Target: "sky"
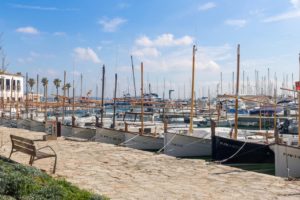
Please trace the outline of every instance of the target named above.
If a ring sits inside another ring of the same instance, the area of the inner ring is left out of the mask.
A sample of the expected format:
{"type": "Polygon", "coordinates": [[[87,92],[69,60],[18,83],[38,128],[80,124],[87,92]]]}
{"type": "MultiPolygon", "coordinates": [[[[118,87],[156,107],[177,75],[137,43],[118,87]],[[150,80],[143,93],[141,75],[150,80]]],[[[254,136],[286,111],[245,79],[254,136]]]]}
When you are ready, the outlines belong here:
{"type": "Polygon", "coordinates": [[[259,71],[260,80],[266,78],[269,67],[271,81],[275,81],[275,72],[279,87],[284,80],[286,87],[292,88],[292,81],[299,80],[300,10],[300,0],[245,0],[241,1],[231,0],[208,1],[202,0],[153,0],[149,1],[131,0],[66,0],[62,1],[54,0],[1,0],[0,5],[0,19],[1,45],[6,53],[9,72],[17,72],[28,73],[30,77],[35,78],[38,73],[40,77],[48,77],[50,90],[54,93],[53,79],[58,78],[63,79],[63,72],[67,71],[67,82],[75,83],[76,93],[79,94],[80,80],[80,74],[83,74],[83,91],[85,95],[90,89],[94,95],[100,96],[102,65],[106,66],[106,77],[105,96],[109,97],[113,96],[114,78],[116,72],[118,76],[118,84],[117,95],[121,96],[129,91],[133,95],[133,82],[130,55],[133,59],[137,89],[137,94],[140,94],[140,67],[142,61],[144,66],[144,89],[148,92],[151,83],[151,91],[157,93],[161,96],[165,90],[166,97],[169,89],[175,90],[172,97],[179,98],[188,97],[191,93],[192,65],[192,48],[195,44],[197,48],[196,57],[195,92],[197,96],[207,95],[209,90],[212,96],[220,91],[221,77],[222,72],[222,93],[232,93],[232,72],[236,73],[236,62],[237,45],[240,44],[241,64],[241,72],[240,79],[244,87],[249,79],[249,91],[254,92],[255,70],[259,71]]]}

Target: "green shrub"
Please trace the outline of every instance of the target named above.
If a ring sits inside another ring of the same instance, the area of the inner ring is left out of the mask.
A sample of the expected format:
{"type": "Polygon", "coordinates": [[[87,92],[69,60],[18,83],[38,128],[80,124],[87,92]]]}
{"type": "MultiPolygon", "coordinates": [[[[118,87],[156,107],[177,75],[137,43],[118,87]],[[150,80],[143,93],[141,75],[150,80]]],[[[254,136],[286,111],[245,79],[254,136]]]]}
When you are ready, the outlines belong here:
{"type": "Polygon", "coordinates": [[[34,200],[55,200],[59,199],[68,200],[103,200],[109,198],[99,195],[93,194],[85,190],[80,189],[68,182],[63,179],[54,179],[50,176],[44,173],[39,170],[32,167],[27,167],[7,159],[0,156],[0,200],[9,199],[34,200]]]}

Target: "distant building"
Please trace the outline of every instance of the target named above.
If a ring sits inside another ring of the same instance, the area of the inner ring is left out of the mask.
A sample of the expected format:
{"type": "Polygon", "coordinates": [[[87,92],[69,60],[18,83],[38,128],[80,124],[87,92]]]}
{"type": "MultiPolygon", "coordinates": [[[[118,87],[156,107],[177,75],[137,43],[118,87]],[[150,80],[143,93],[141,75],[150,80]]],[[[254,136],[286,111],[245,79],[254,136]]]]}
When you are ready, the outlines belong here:
{"type": "Polygon", "coordinates": [[[21,73],[18,73],[14,74],[6,72],[0,71],[0,98],[1,102],[17,101],[23,101],[24,94],[23,89],[24,78],[21,73]]]}

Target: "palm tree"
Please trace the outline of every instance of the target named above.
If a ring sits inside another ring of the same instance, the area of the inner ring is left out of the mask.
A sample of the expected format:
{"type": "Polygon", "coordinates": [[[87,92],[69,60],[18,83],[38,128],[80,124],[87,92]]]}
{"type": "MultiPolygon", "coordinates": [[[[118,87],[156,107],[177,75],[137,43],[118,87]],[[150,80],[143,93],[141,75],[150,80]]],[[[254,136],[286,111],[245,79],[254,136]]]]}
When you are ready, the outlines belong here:
{"type": "Polygon", "coordinates": [[[44,107],[45,111],[44,115],[45,117],[45,123],[47,120],[47,107],[46,109],[47,101],[47,97],[48,99],[47,95],[48,81],[49,80],[45,77],[43,78],[42,78],[41,82],[44,88],[44,92],[45,102],[45,109],[44,107]]]}
{"type": "Polygon", "coordinates": [[[28,82],[32,95],[32,102],[33,100],[33,87],[35,84],[35,79],[31,78],[28,80],[28,82]]]}
{"type": "Polygon", "coordinates": [[[46,95],[47,95],[47,91],[46,91],[48,84],[49,81],[48,80],[45,76],[44,78],[42,78],[41,82],[44,88],[44,97],[47,98],[46,95]]]}
{"type": "Polygon", "coordinates": [[[57,94],[56,98],[57,102],[59,101],[58,94],[58,89],[60,86],[61,80],[57,78],[56,79],[55,78],[53,82],[56,88],[56,94],[57,92],[56,96],[57,94]]]}
{"type": "Polygon", "coordinates": [[[69,91],[71,87],[71,84],[69,83],[68,82],[65,86],[66,90],[67,88],[67,94],[69,99],[69,91]]]}

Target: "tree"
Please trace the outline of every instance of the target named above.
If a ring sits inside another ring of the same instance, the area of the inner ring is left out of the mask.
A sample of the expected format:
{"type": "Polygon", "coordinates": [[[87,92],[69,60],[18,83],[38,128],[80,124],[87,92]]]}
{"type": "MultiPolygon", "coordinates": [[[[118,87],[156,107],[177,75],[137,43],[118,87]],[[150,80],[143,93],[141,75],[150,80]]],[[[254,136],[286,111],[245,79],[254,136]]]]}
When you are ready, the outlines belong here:
{"type": "Polygon", "coordinates": [[[61,89],[64,90],[64,88],[67,90],[67,95],[69,99],[69,91],[71,87],[72,87],[70,83],[66,83],[65,87],[64,87],[61,89]]]}
{"type": "Polygon", "coordinates": [[[48,84],[48,80],[45,76],[44,78],[42,78],[41,82],[44,88],[44,97],[48,98],[46,96],[47,92],[46,91],[48,84]]]}
{"type": "Polygon", "coordinates": [[[48,99],[47,95],[48,81],[49,80],[45,77],[43,78],[42,78],[41,82],[44,88],[44,92],[45,102],[45,114],[44,112],[45,119],[45,123],[47,120],[47,107],[46,109],[47,101],[47,97],[48,99]]]}
{"type": "Polygon", "coordinates": [[[55,78],[53,82],[56,88],[56,97],[57,103],[59,101],[58,96],[58,89],[60,86],[61,80],[57,78],[56,79],[55,78]]]}
{"type": "Polygon", "coordinates": [[[35,84],[35,79],[31,78],[27,80],[29,81],[28,82],[32,95],[32,102],[33,100],[33,87],[35,84]]]}

